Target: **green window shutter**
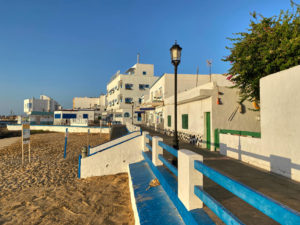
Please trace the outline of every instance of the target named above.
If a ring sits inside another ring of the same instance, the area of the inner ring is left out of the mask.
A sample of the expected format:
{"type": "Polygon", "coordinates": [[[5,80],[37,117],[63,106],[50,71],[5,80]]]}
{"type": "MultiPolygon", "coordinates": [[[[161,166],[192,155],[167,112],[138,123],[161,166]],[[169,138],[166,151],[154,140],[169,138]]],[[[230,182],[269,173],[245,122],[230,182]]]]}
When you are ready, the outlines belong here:
{"type": "Polygon", "coordinates": [[[188,114],[182,114],[182,129],[188,129],[188,114]]]}
{"type": "Polygon", "coordinates": [[[168,115],[168,127],[171,127],[171,115],[168,115]]]}

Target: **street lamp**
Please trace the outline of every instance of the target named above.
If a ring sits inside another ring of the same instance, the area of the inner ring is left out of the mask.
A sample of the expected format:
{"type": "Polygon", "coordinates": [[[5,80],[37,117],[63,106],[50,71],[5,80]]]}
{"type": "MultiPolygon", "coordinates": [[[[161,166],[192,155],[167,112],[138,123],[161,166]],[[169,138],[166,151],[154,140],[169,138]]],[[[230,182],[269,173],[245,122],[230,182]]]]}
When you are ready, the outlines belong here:
{"type": "Polygon", "coordinates": [[[177,68],[180,62],[181,56],[181,52],[182,48],[178,45],[176,41],[175,40],[175,44],[170,48],[171,58],[172,63],[174,66],[174,72],[175,76],[174,81],[175,86],[174,89],[174,124],[175,132],[173,142],[173,146],[176,150],[177,149],[179,148],[177,130],[177,68]]]}

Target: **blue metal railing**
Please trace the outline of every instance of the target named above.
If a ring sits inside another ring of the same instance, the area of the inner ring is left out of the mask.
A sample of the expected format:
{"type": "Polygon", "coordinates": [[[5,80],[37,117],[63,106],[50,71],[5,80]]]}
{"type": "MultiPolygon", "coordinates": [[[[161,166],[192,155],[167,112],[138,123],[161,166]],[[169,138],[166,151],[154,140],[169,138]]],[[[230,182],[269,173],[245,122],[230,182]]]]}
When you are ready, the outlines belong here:
{"type": "Polygon", "coordinates": [[[148,134],[146,134],[146,138],[147,138],[151,141],[152,141],[152,137],[148,134]]]}
{"type": "Polygon", "coordinates": [[[150,145],[146,143],[146,147],[152,152],[152,147],[150,145]]]}
{"type": "Polygon", "coordinates": [[[158,141],[158,145],[167,151],[171,154],[176,157],[178,157],[178,151],[170,146],[166,144],[161,141],[158,141]]]}
{"type": "Polygon", "coordinates": [[[160,154],[159,153],[158,157],[163,163],[172,173],[178,177],[178,171],[176,167],[175,167],[170,163],[160,154]]]}
{"type": "MultiPolygon", "coordinates": [[[[256,191],[251,188],[244,185],[224,175],[205,165],[199,161],[195,161],[194,168],[213,181],[229,191],[268,216],[277,222],[281,224],[300,224],[300,213],[297,212],[256,191]]],[[[226,223],[230,223],[232,217],[225,217],[217,206],[217,213],[215,212],[226,223]]],[[[195,188],[195,194],[199,197],[203,191],[196,187],[195,188]]]]}

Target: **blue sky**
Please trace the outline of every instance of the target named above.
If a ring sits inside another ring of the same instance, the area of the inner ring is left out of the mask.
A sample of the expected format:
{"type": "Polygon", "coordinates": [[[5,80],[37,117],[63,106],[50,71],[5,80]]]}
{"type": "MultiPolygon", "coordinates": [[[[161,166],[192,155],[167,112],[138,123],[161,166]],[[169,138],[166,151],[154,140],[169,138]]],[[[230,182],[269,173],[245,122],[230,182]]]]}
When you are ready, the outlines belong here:
{"type": "Polygon", "coordinates": [[[226,73],[230,65],[220,60],[230,53],[224,48],[230,44],[226,37],[232,37],[233,33],[245,31],[249,24],[250,17],[249,13],[255,11],[266,16],[278,15],[281,9],[290,9],[290,0],[213,0],[209,1],[195,0],[89,0],[0,0],[0,114],[8,114],[11,110],[19,114],[23,112],[23,102],[25,98],[37,97],[41,94],[48,95],[56,100],[66,108],[72,108],[72,97],[85,96],[98,96],[106,91],[106,85],[112,75],[118,70],[124,71],[136,63],[136,56],[139,51],[141,55],[141,63],[155,64],[155,74],[159,76],[166,72],[172,72],[169,49],[176,39],[182,48],[182,61],[179,67],[179,73],[196,73],[198,65],[200,74],[208,74],[206,59],[213,59],[212,73],[226,73]]]}

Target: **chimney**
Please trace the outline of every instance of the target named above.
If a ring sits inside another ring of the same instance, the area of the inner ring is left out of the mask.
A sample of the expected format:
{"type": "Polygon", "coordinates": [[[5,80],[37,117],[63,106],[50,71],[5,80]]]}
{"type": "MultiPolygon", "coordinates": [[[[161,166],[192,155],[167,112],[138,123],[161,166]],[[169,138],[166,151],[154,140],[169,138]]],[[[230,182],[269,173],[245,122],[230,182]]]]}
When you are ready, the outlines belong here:
{"type": "Polygon", "coordinates": [[[138,53],[137,56],[137,64],[139,64],[140,58],[140,53],[138,53]]]}

